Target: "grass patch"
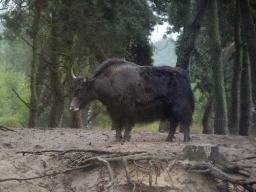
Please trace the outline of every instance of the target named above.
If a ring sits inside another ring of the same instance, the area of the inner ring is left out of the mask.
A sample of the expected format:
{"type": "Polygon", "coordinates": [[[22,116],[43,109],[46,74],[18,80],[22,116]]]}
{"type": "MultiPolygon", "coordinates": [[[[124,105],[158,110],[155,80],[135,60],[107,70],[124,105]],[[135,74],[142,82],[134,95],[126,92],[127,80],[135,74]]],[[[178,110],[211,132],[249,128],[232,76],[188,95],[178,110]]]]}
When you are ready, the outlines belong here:
{"type": "Polygon", "coordinates": [[[200,125],[193,124],[190,128],[190,132],[193,133],[202,133],[203,131],[203,127],[204,126],[200,125]]]}
{"type": "MultiPolygon", "coordinates": [[[[154,132],[158,131],[159,125],[160,122],[158,121],[155,122],[147,124],[137,124],[133,127],[132,131],[135,132],[146,132],[146,131],[150,132],[154,132]]],[[[202,133],[203,129],[203,127],[195,124],[193,124],[190,128],[190,132],[193,133],[202,133]]],[[[110,125],[102,126],[93,126],[93,129],[96,130],[111,130],[111,123],[110,125]]],[[[176,129],[179,130],[179,128],[176,129]]]]}

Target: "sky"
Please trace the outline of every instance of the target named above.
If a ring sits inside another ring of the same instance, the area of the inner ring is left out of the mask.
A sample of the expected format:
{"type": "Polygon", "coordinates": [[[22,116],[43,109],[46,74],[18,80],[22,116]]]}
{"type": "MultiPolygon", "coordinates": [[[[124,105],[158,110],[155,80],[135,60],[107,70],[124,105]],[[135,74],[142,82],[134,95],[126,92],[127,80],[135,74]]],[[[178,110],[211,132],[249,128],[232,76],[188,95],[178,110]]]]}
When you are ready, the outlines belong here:
{"type": "MultiPolygon", "coordinates": [[[[157,25],[154,27],[154,31],[152,33],[150,37],[151,41],[154,43],[162,39],[163,36],[167,29],[166,29],[168,25],[167,21],[166,23],[165,21],[163,25],[157,25]]],[[[173,37],[171,38],[176,39],[178,35],[178,33],[175,33],[170,35],[166,36],[168,37],[173,37]]]]}

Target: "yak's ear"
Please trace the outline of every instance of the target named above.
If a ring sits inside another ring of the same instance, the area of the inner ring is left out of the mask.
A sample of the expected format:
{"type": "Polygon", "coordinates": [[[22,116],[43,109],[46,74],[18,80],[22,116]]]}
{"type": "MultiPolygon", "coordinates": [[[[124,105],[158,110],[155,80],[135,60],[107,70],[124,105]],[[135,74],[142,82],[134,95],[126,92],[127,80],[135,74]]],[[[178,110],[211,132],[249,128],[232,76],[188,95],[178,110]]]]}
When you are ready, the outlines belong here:
{"type": "Polygon", "coordinates": [[[84,77],[84,82],[88,82],[89,80],[88,75],[88,71],[90,66],[88,66],[86,72],[85,79],[84,77]]]}
{"type": "Polygon", "coordinates": [[[94,78],[88,78],[87,76],[86,85],[90,88],[92,88],[96,79],[94,78]]]}

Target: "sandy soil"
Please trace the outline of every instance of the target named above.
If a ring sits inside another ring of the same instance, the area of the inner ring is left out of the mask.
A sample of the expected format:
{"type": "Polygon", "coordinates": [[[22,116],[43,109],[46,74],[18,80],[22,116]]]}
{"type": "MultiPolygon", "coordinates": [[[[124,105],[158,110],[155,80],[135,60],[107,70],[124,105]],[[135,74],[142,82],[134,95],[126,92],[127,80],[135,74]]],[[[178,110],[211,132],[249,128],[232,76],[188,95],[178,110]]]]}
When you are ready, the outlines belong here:
{"type": "MultiPolygon", "coordinates": [[[[15,153],[19,151],[62,150],[77,149],[113,150],[123,152],[130,151],[142,151],[168,153],[177,153],[181,152],[185,145],[183,142],[183,134],[176,134],[173,142],[169,143],[164,141],[168,133],[148,132],[132,132],[131,141],[124,144],[114,142],[115,131],[102,131],[79,129],[65,129],[61,128],[51,129],[37,129],[17,128],[15,132],[7,131],[5,132],[0,130],[0,179],[13,178],[26,178],[42,176],[46,173],[50,172],[59,171],[67,169],[72,159],[79,155],[79,153],[66,153],[64,156],[57,153],[44,153],[39,155],[33,154],[27,154],[15,153]]],[[[109,180],[106,168],[102,166],[88,170],[80,170],[54,176],[50,177],[45,177],[33,180],[21,181],[10,181],[0,182],[0,192],[30,192],[39,191],[43,192],[50,191],[55,192],[78,191],[102,191],[102,185],[107,183],[109,180]]],[[[230,161],[244,167],[251,174],[250,181],[256,181],[256,137],[230,136],[191,134],[192,141],[188,144],[218,144],[220,152],[230,161]]],[[[165,169],[157,176],[157,184],[155,174],[153,174],[153,187],[151,191],[164,191],[162,192],[187,191],[196,192],[200,191],[211,192],[220,191],[215,179],[207,174],[190,172],[178,166],[173,166],[168,173],[165,169]]],[[[126,183],[125,170],[119,165],[112,165],[114,170],[115,184],[109,191],[118,192],[133,191],[133,187],[129,187],[126,183]]],[[[131,172],[132,178],[135,182],[141,183],[141,185],[137,185],[135,191],[148,191],[148,176],[140,171],[138,176],[132,163],[128,165],[131,172]]],[[[234,189],[234,191],[239,191],[239,189],[234,189]]]]}

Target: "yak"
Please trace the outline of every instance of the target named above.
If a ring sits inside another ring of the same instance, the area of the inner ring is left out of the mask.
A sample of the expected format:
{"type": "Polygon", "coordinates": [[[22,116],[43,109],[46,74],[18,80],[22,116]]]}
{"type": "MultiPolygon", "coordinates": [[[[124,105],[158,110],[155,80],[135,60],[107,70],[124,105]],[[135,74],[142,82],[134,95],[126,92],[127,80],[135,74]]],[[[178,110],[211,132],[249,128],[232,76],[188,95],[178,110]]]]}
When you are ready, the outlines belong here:
{"type": "Polygon", "coordinates": [[[189,135],[194,107],[193,93],[192,92],[187,71],[177,67],[173,67],[163,66],[159,67],[151,66],[140,66],[120,58],[112,58],[104,61],[94,72],[93,77],[88,77],[87,72],[85,78],[80,76],[76,77],[73,72],[72,66],[71,73],[73,79],[72,88],[72,100],[70,106],[70,110],[77,111],[85,107],[90,102],[97,99],[105,105],[112,121],[112,127],[116,129],[116,141],[120,141],[124,142],[130,140],[130,132],[135,123],[146,123],[158,120],[168,120],[170,123],[169,134],[165,141],[172,141],[178,124],[182,122],[184,129],[184,142],[188,142],[190,139],[189,135]],[[122,138],[122,130],[125,129],[124,135],[122,138]]]}

